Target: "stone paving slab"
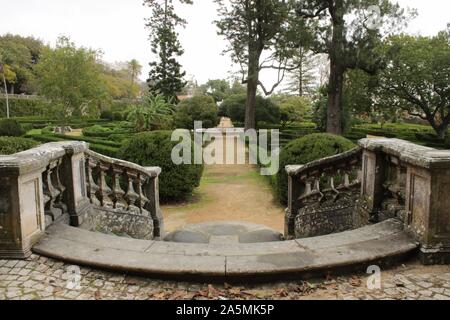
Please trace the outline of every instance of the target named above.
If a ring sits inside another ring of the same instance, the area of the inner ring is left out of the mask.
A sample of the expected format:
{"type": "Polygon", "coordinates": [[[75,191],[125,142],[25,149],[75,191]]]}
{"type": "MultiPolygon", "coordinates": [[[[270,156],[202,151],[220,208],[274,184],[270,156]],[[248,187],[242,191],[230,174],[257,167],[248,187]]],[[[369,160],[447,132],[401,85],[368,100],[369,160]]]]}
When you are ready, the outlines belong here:
{"type": "Polygon", "coordinates": [[[249,244],[192,244],[146,241],[120,238],[101,234],[89,234],[84,230],[63,225],[56,226],[48,230],[48,235],[32,248],[36,253],[77,264],[92,266],[107,269],[143,274],[181,276],[187,275],[227,277],[236,277],[254,275],[275,275],[308,273],[325,269],[330,269],[403,256],[417,248],[417,243],[402,231],[399,224],[393,221],[386,222],[356,230],[314,238],[291,241],[249,244]]]}
{"type": "Polygon", "coordinates": [[[416,300],[450,300],[450,266],[423,266],[417,261],[410,261],[391,269],[381,269],[381,282],[379,288],[371,288],[367,286],[370,274],[358,273],[347,276],[309,279],[308,281],[294,280],[265,283],[246,283],[237,285],[209,283],[158,280],[118,273],[102,271],[97,269],[66,264],[53,259],[34,254],[26,260],[0,260],[0,300],[34,300],[38,299],[77,300],[116,300],[176,299],[191,300],[218,299],[223,300],[234,299],[309,299],[318,299],[371,300],[375,299],[416,300]]]}

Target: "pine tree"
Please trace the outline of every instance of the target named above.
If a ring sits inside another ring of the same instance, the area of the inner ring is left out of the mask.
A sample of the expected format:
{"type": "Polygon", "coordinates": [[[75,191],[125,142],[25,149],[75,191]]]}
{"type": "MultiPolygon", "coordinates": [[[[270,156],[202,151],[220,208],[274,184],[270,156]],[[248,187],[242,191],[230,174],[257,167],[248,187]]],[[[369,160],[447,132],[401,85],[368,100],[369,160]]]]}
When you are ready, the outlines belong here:
{"type": "Polygon", "coordinates": [[[289,66],[291,69],[288,73],[288,81],[286,89],[286,92],[290,93],[295,94],[301,97],[311,95],[317,85],[318,80],[315,74],[317,71],[319,61],[314,54],[303,47],[299,47],[296,54],[292,59],[289,66]]]}
{"type": "MultiPolygon", "coordinates": [[[[151,68],[147,82],[149,86],[150,93],[153,95],[163,95],[167,101],[177,101],[177,94],[183,89],[186,84],[183,78],[185,74],[177,60],[184,52],[178,38],[178,34],[175,28],[179,26],[183,27],[186,25],[186,21],[177,15],[174,8],[173,0],[144,0],[144,4],[152,8],[152,16],[147,21],[146,25],[150,30],[150,37],[152,53],[159,58],[149,64],[151,68]]],[[[180,3],[192,4],[192,0],[179,0],[180,3]]]]}

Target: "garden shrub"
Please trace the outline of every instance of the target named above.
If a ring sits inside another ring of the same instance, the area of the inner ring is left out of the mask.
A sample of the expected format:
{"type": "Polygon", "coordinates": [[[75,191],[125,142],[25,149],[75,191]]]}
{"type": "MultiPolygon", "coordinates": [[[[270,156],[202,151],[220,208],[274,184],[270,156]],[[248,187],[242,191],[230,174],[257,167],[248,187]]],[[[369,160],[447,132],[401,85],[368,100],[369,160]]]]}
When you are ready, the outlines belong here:
{"type": "Polygon", "coordinates": [[[288,188],[287,175],[285,171],[285,166],[290,165],[299,165],[306,164],[315,160],[334,155],[350,150],[356,146],[349,140],[343,137],[324,133],[317,133],[308,135],[290,142],[281,149],[280,158],[280,169],[277,176],[277,192],[279,199],[283,204],[287,204],[287,190],[288,188]]]}
{"type": "Polygon", "coordinates": [[[103,110],[105,111],[102,111],[100,115],[100,119],[102,119],[112,121],[114,120],[114,115],[112,111],[108,110],[103,110]]]}
{"type": "Polygon", "coordinates": [[[113,116],[114,121],[123,121],[124,119],[123,114],[120,112],[115,112],[114,111],[113,116]]]}
{"type": "Polygon", "coordinates": [[[137,134],[123,144],[118,153],[119,158],[136,163],[143,166],[156,166],[161,167],[160,184],[159,188],[161,201],[168,202],[166,201],[181,200],[191,194],[195,187],[199,186],[201,177],[203,170],[203,165],[188,164],[176,165],[172,162],[171,155],[173,147],[179,142],[171,142],[171,131],[154,131],[137,134]]]}
{"type": "Polygon", "coordinates": [[[25,132],[21,125],[17,120],[13,119],[1,119],[0,122],[0,136],[12,136],[17,137],[21,136],[25,134],[25,132]]]}
{"type": "Polygon", "coordinates": [[[19,137],[0,137],[0,155],[8,155],[27,150],[36,146],[38,144],[35,140],[19,137]]]}
{"type": "Polygon", "coordinates": [[[174,125],[178,128],[190,129],[194,129],[194,121],[203,121],[203,128],[212,128],[217,126],[219,122],[218,109],[215,102],[213,98],[209,96],[194,96],[193,98],[180,102],[176,108],[175,113],[173,117],[174,125]]]}
{"type": "MultiPolygon", "coordinates": [[[[10,115],[12,117],[35,116],[43,116],[46,114],[50,114],[48,111],[50,103],[42,99],[38,98],[25,98],[21,99],[9,99],[10,115]]],[[[6,117],[6,100],[2,95],[0,98],[0,117],[6,117]]]]}
{"type": "MultiPolygon", "coordinates": [[[[236,95],[232,95],[225,99],[222,103],[220,107],[220,113],[222,116],[226,116],[230,118],[235,122],[244,123],[245,121],[246,98],[246,94],[240,94],[236,95]]],[[[280,110],[279,106],[269,99],[264,98],[260,96],[256,96],[256,123],[262,122],[270,124],[278,124],[280,121],[280,110]]]]}

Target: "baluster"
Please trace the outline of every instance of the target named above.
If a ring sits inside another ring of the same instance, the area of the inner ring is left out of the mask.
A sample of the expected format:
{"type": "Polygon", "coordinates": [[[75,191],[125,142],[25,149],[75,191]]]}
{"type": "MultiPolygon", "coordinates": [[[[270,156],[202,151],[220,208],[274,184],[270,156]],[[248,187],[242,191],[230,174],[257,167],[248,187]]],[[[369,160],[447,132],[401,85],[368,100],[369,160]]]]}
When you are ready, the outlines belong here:
{"type": "Polygon", "coordinates": [[[93,172],[97,167],[97,161],[96,161],[90,157],[86,158],[87,163],[86,167],[87,173],[87,188],[88,196],[92,204],[95,205],[99,206],[100,202],[96,195],[97,191],[99,190],[99,186],[95,183],[95,181],[93,177],[93,172]]]}
{"type": "Polygon", "coordinates": [[[110,197],[111,196],[113,192],[106,182],[106,175],[110,168],[110,164],[102,162],[101,161],[98,167],[99,169],[99,174],[97,184],[99,189],[98,190],[96,194],[99,199],[102,206],[105,207],[112,208],[114,204],[110,197]]]}
{"type": "Polygon", "coordinates": [[[345,188],[349,188],[350,186],[350,180],[349,173],[346,171],[344,174],[344,181],[343,183],[345,188]]]}
{"type": "Polygon", "coordinates": [[[62,213],[61,209],[55,208],[55,202],[57,198],[60,193],[53,185],[52,180],[52,176],[54,172],[57,167],[57,161],[52,161],[48,166],[46,170],[43,175],[43,180],[45,199],[45,214],[51,218],[51,222],[58,218],[62,213]]]}
{"type": "Polygon", "coordinates": [[[55,207],[61,209],[63,213],[67,212],[67,206],[64,202],[64,194],[66,190],[65,186],[62,183],[60,177],[60,171],[62,167],[63,161],[62,157],[61,160],[60,158],[56,163],[56,167],[51,177],[52,177],[52,183],[58,191],[59,193],[56,199],[55,200],[55,207]]]}
{"type": "Polygon", "coordinates": [[[120,179],[122,175],[123,171],[123,169],[119,167],[113,166],[112,171],[112,176],[113,174],[112,181],[112,189],[113,195],[112,197],[114,201],[114,208],[117,209],[126,209],[127,205],[127,204],[124,198],[125,194],[125,191],[121,188],[120,183],[120,179]]]}
{"type": "Polygon", "coordinates": [[[140,209],[135,205],[136,202],[139,198],[139,194],[136,193],[134,187],[134,182],[137,178],[137,173],[130,171],[127,170],[126,174],[128,185],[127,191],[125,195],[125,200],[127,201],[128,207],[128,211],[131,213],[135,214],[139,214],[140,213],[140,209]]]}
{"type": "Polygon", "coordinates": [[[143,191],[143,187],[146,182],[149,179],[141,174],[140,173],[137,182],[138,189],[137,192],[139,195],[139,206],[141,214],[146,216],[150,217],[150,213],[145,208],[146,204],[150,201],[149,200],[145,195],[143,191]]]}

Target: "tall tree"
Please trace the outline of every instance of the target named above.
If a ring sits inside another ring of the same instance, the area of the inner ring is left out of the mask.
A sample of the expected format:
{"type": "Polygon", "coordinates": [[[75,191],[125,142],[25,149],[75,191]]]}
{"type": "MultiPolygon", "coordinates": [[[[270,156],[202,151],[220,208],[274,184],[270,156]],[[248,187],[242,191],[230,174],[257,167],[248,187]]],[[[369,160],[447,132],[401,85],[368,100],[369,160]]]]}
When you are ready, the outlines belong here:
{"type": "Polygon", "coordinates": [[[316,79],[316,73],[318,65],[318,60],[316,56],[305,47],[300,46],[295,54],[290,61],[290,65],[295,67],[288,72],[288,81],[286,89],[287,93],[295,94],[301,97],[311,95],[318,83],[318,79],[316,79]]]}
{"type": "MultiPolygon", "coordinates": [[[[165,97],[167,101],[177,101],[177,95],[184,87],[186,83],[183,79],[185,72],[181,70],[181,65],[177,60],[184,52],[178,39],[178,34],[175,28],[185,26],[186,21],[176,14],[173,2],[173,0],[144,0],[144,4],[152,9],[152,15],[147,20],[146,26],[150,29],[150,38],[153,54],[158,56],[158,60],[150,63],[151,70],[149,74],[149,79],[147,80],[151,94],[156,95],[161,94],[165,97]]],[[[179,3],[192,4],[192,0],[178,0],[179,3]]]]}
{"type": "Polygon", "coordinates": [[[57,111],[61,117],[74,115],[79,116],[99,113],[107,93],[107,89],[102,74],[102,67],[99,61],[99,52],[94,50],[83,48],[77,48],[74,43],[65,37],[60,37],[57,42],[56,49],[46,48],[43,52],[39,62],[34,69],[39,80],[39,93],[51,100],[54,105],[63,108],[57,111]]]}
{"type": "Polygon", "coordinates": [[[131,78],[131,86],[132,88],[140,75],[142,71],[142,67],[136,59],[133,59],[128,62],[128,66],[131,78]]]}
{"type": "Polygon", "coordinates": [[[32,71],[33,66],[39,61],[39,58],[44,47],[41,41],[31,37],[25,37],[9,34],[0,37],[0,54],[4,63],[10,72],[10,78],[6,77],[8,91],[11,93],[25,93],[30,94],[34,93],[34,75],[32,71]]]}
{"type": "Polygon", "coordinates": [[[434,129],[439,139],[444,140],[446,137],[450,119],[450,24],[448,29],[433,37],[415,37],[404,35],[388,38],[388,58],[385,69],[380,74],[381,98],[391,108],[400,109],[411,115],[426,120],[434,129]]]}
{"type": "Polygon", "coordinates": [[[327,128],[327,133],[342,134],[342,106],[344,75],[348,69],[361,69],[373,75],[381,65],[381,58],[374,50],[384,36],[397,31],[404,26],[407,20],[404,10],[400,8],[398,4],[394,4],[389,0],[304,0],[298,2],[297,9],[298,15],[304,18],[306,23],[310,26],[309,30],[314,36],[315,41],[312,47],[316,53],[325,53],[329,55],[330,63],[330,74],[328,86],[327,128]]]}
{"type": "Polygon", "coordinates": [[[221,19],[215,22],[219,30],[218,34],[223,36],[231,43],[226,51],[231,53],[232,60],[241,66],[243,77],[243,83],[247,85],[247,92],[245,129],[255,128],[256,100],[257,90],[259,86],[267,96],[271,94],[283,79],[287,66],[287,58],[291,55],[290,51],[294,47],[290,41],[294,39],[292,29],[292,23],[294,16],[290,0],[214,0],[219,6],[218,12],[221,19]],[[268,91],[260,80],[260,72],[264,69],[276,69],[278,73],[278,80],[268,91]]]}

